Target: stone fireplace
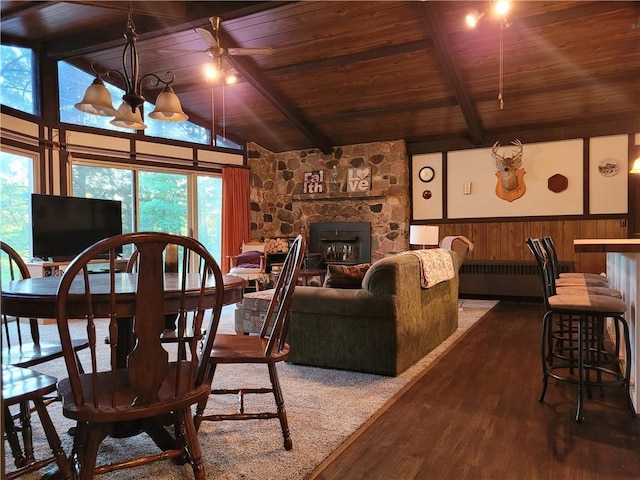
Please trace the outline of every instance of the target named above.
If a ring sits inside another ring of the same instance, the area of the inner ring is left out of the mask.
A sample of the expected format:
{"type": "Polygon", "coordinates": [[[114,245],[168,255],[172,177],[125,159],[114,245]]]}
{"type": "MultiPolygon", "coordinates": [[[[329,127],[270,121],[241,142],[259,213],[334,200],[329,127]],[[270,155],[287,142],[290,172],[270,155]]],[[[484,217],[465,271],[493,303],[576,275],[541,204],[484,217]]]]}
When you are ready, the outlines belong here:
{"type": "MultiPolygon", "coordinates": [[[[394,141],[336,147],[329,156],[315,149],[276,153],[270,152],[254,144],[249,144],[247,163],[251,170],[251,230],[253,239],[295,236],[299,233],[306,235],[309,253],[315,249],[310,233],[311,225],[317,223],[368,223],[370,227],[370,261],[375,261],[390,254],[408,249],[408,232],[410,220],[409,165],[404,141],[394,141]],[[348,185],[350,170],[368,168],[370,172],[370,188],[363,191],[351,191],[348,185]],[[323,171],[324,184],[321,191],[305,189],[305,173],[323,171]]],[[[340,254],[354,255],[345,243],[344,250],[331,252],[337,259],[340,254]]]]}

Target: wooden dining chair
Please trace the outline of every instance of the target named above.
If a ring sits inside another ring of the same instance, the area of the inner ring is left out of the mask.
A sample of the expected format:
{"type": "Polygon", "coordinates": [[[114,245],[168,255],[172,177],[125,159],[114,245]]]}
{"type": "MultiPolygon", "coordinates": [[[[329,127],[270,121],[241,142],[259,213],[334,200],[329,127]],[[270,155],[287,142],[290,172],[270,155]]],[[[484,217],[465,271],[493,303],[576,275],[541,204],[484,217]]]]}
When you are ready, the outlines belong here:
{"type": "Polygon", "coordinates": [[[10,447],[16,469],[11,471],[6,464],[1,477],[10,480],[20,477],[28,473],[36,471],[53,462],[57,462],[58,472],[58,478],[71,479],[72,475],[71,469],[61,445],[59,437],[45,405],[45,397],[53,394],[56,390],[57,378],[28,369],[2,364],[2,406],[4,414],[5,437],[10,447]],[[30,403],[33,403],[40,420],[51,451],[52,455],[46,458],[35,459],[33,447],[30,403]],[[13,406],[19,407],[21,421],[20,430],[23,441],[22,447],[18,437],[18,431],[11,417],[10,410],[13,406]]]}
{"type": "MultiPolygon", "coordinates": [[[[20,319],[2,314],[2,364],[29,368],[62,357],[63,353],[61,342],[49,338],[46,342],[41,340],[38,319],[30,318],[28,331],[23,326],[20,319]]],[[[30,278],[29,271],[26,264],[19,254],[10,246],[4,242],[0,242],[0,248],[2,252],[3,265],[9,272],[9,279],[13,281],[30,278]]],[[[77,352],[89,346],[87,339],[74,339],[72,343],[73,351],[77,352]]]]}
{"type": "Polygon", "coordinates": [[[220,364],[261,364],[267,366],[271,388],[258,388],[247,386],[230,389],[212,388],[211,393],[215,395],[224,395],[233,394],[238,396],[238,414],[205,414],[206,401],[201,401],[198,405],[195,418],[196,428],[204,421],[241,420],[279,418],[286,450],[291,450],[292,444],[284,402],[276,367],[277,363],[284,361],[288,358],[289,346],[285,341],[290,317],[289,313],[305,250],[305,240],[299,234],[291,246],[279,276],[259,335],[217,334],[215,338],[209,360],[207,379],[213,386],[216,367],[220,364]],[[277,412],[245,412],[244,394],[264,394],[273,393],[277,412]]]}
{"type": "Polygon", "coordinates": [[[192,405],[206,403],[210,390],[205,371],[212,343],[207,337],[215,334],[219,322],[224,295],[223,278],[218,264],[202,244],[192,238],[162,233],[130,233],[109,238],[97,243],[75,258],[62,277],[57,294],[58,327],[65,351],[71,344],[70,319],[83,319],[90,334],[91,363],[86,373],[80,372],[74,355],[64,354],[68,376],[57,384],[62,399],[64,416],[77,421],[71,460],[80,480],[87,480],[98,474],[171,458],[190,462],[196,479],[204,480],[206,476],[191,409],[192,405]],[[115,430],[120,434],[125,431],[146,432],[159,448],[160,452],[133,459],[125,459],[108,464],[98,464],[98,450],[102,440],[115,430]],[[138,252],[137,273],[116,272],[115,265],[118,247],[131,244],[138,252]],[[165,275],[163,253],[168,244],[176,244],[180,252],[181,264],[178,273],[165,275]],[[98,356],[96,348],[96,330],[99,319],[106,319],[110,340],[110,355],[98,356]],[[131,351],[126,350],[126,362],[118,368],[119,330],[132,324],[133,346],[131,351]],[[177,314],[176,338],[170,343],[161,340],[166,312],[177,314]],[[91,274],[89,266],[90,261],[105,254],[109,257],[109,273],[91,274]],[[174,422],[174,435],[163,425],[169,419],[174,422]],[[132,284],[127,294],[119,293],[119,288],[132,284]],[[133,320],[119,323],[120,318],[133,320]],[[199,268],[187,268],[190,263],[199,268]],[[95,293],[101,287],[102,294],[95,293]]]}
{"type": "MultiPolygon", "coordinates": [[[[2,313],[2,365],[26,368],[36,367],[50,361],[62,358],[64,354],[61,342],[49,335],[47,341],[41,340],[38,319],[30,318],[28,322],[29,329],[24,328],[20,318],[9,316],[2,313]]],[[[20,406],[15,413],[9,410],[7,402],[3,408],[4,424],[7,431],[22,431],[24,443],[23,447],[26,452],[33,451],[31,435],[26,435],[23,429],[29,429],[31,409],[29,402],[37,398],[37,393],[43,390],[36,392],[27,391],[27,395],[20,401],[20,406]]],[[[2,264],[8,273],[8,279],[16,281],[30,277],[27,265],[18,253],[10,245],[0,241],[0,250],[2,254],[2,264]]],[[[79,351],[89,347],[88,339],[74,338],[71,343],[71,347],[80,368],[82,368],[78,355],[79,351]]],[[[54,378],[53,384],[55,388],[46,390],[42,399],[46,405],[58,399],[54,378]]],[[[8,442],[15,459],[22,455],[21,450],[13,451],[14,447],[20,448],[18,443],[8,442]]]]}

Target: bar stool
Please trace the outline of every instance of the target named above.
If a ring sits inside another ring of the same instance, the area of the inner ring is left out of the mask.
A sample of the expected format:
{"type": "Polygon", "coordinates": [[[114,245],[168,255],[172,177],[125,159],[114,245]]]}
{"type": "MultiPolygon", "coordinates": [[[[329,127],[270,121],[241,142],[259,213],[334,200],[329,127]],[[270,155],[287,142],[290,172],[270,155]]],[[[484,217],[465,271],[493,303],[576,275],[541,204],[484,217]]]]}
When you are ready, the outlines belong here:
{"type": "Polygon", "coordinates": [[[608,283],[606,277],[593,273],[571,272],[559,273],[559,264],[556,249],[552,237],[548,236],[538,240],[546,252],[550,261],[556,283],[560,287],[586,286],[597,287],[606,287],[608,283]]]}
{"type": "Polygon", "coordinates": [[[591,294],[587,288],[575,290],[571,293],[560,294],[555,291],[554,274],[550,259],[545,255],[541,241],[529,238],[526,242],[539,263],[542,282],[545,311],[543,318],[543,333],[541,343],[541,355],[543,375],[543,385],[538,401],[544,401],[549,378],[578,385],[578,395],[575,419],[582,422],[583,399],[585,388],[590,395],[592,387],[622,386],[625,390],[628,405],[633,417],[635,413],[629,390],[631,355],[629,327],[623,316],[626,310],[626,305],[621,299],[610,295],[591,294]],[[613,353],[605,348],[605,323],[609,318],[613,323],[613,353]],[[624,372],[617,369],[621,342],[625,342],[624,372]]]}

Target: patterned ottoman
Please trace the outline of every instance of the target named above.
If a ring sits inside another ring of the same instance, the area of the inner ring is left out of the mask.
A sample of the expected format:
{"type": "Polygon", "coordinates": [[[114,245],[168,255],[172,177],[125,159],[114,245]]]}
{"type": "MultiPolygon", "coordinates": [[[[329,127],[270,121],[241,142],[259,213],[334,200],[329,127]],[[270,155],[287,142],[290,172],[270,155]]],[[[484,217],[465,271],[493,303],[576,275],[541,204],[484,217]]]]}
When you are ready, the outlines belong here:
{"type": "Polygon", "coordinates": [[[237,334],[242,334],[259,333],[275,289],[270,289],[261,291],[245,294],[242,300],[236,304],[235,317],[235,330],[237,334]]]}

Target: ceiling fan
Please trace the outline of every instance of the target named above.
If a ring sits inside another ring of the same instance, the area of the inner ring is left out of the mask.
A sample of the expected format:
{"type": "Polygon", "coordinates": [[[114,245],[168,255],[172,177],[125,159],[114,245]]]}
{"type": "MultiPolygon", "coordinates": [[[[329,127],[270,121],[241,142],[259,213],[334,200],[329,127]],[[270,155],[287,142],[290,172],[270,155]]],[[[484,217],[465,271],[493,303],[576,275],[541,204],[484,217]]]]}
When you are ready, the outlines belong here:
{"type": "Polygon", "coordinates": [[[206,66],[205,73],[210,80],[215,80],[219,78],[224,78],[227,84],[235,83],[236,79],[232,64],[227,59],[228,56],[272,55],[275,51],[270,47],[262,47],[252,48],[234,47],[226,48],[222,46],[219,38],[221,29],[221,16],[209,17],[213,32],[206,28],[198,27],[194,29],[206,43],[208,48],[198,52],[205,53],[215,61],[211,64],[206,66]]]}
{"type": "Polygon", "coordinates": [[[246,48],[235,47],[229,48],[222,47],[219,37],[221,18],[217,16],[215,17],[210,17],[209,20],[213,29],[213,35],[207,28],[198,27],[194,29],[203,39],[209,47],[206,51],[203,51],[213,58],[223,57],[229,55],[233,56],[240,55],[270,55],[274,53],[274,50],[270,47],[246,48]]]}

